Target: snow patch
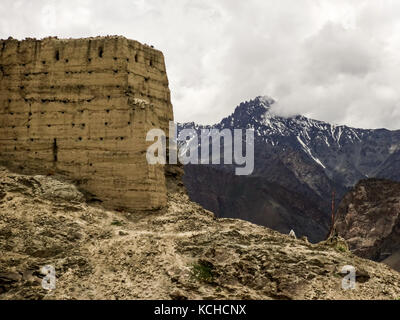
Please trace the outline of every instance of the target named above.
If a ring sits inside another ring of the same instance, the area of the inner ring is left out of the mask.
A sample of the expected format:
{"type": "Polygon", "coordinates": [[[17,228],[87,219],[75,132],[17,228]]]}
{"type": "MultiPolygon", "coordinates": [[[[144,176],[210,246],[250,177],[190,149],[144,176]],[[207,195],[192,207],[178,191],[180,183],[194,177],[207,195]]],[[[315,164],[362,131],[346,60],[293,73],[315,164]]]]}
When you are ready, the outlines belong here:
{"type": "Polygon", "coordinates": [[[311,151],[307,145],[303,142],[299,136],[297,136],[297,139],[303,148],[304,151],[317,163],[325,169],[326,169],[326,167],[319,159],[312,155],[311,151]]]}

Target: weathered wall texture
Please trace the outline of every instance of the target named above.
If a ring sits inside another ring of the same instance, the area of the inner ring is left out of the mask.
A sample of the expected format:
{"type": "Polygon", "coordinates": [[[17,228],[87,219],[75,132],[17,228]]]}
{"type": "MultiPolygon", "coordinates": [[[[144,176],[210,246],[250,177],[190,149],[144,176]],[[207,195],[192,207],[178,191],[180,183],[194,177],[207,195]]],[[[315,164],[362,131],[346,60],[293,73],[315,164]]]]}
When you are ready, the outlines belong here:
{"type": "Polygon", "coordinates": [[[159,51],[123,37],[98,37],[94,38],[61,40],[56,38],[16,40],[0,40],[0,161],[13,166],[35,170],[39,173],[54,172],[60,173],[76,181],[82,189],[91,193],[106,205],[118,208],[139,209],[151,209],[162,207],[166,202],[166,191],[163,165],[147,165],[146,150],[149,143],[145,141],[146,132],[152,128],[162,128],[168,135],[168,122],[173,119],[172,108],[163,54],[159,51]]]}

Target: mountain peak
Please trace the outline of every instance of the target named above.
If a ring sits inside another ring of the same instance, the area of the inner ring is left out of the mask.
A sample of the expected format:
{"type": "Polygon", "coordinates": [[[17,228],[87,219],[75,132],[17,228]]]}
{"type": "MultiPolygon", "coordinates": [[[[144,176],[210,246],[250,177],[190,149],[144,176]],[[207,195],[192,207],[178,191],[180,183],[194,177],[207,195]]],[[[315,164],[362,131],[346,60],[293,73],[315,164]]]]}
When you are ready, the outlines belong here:
{"type": "MultiPolygon", "coordinates": [[[[201,203],[224,217],[242,217],[287,233],[292,229],[298,234],[308,235],[312,241],[317,241],[325,237],[328,230],[324,229],[328,224],[326,212],[330,211],[330,200],[332,189],[336,189],[336,195],[340,197],[359,180],[371,177],[400,178],[394,173],[399,172],[400,154],[394,151],[400,150],[400,131],[369,130],[333,125],[326,122],[309,118],[303,115],[295,115],[288,117],[275,114],[269,97],[258,96],[251,100],[240,103],[231,114],[212,127],[216,129],[252,129],[254,133],[254,173],[251,179],[256,177],[281,186],[286,190],[290,190],[286,199],[285,191],[281,189],[274,195],[277,189],[261,181],[248,182],[251,192],[241,197],[236,196],[242,192],[243,184],[228,192],[219,186],[209,197],[210,181],[221,171],[220,176],[222,183],[226,184],[226,174],[231,174],[230,166],[215,167],[217,171],[206,173],[207,169],[202,166],[192,166],[198,169],[185,169],[188,173],[185,183],[191,187],[191,194],[201,203]],[[302,201],[298,199],[298,209],[287,207],[287,203],[293,203],[292,196],[300,192],[312,205],[308,208],[302,201]],[[279,222],[274,218],[268,218],[277,215],[287,222],[279,222]],[[209,178],[199,179],[201,172],[209,178]],[[292,212],[293,216],[286,218],[286,212],[292,212]],[[266,205],[264,200],[270,197],[270,203],[266,205]],[[256,198],[263,198],[263,202],[257,203],[256,198]],[[259,196],[255,196],[253,190],[257,190],[259,196]],[[301,215],[304,223],[297,220],[301,215]],[[281,203],[280,210],[275,204],[281,203]],[[309,220],[313,220],[311,228],[309,220]]],[[[194,126],[198,133],[205,126],[194,126]]]]}
{"type": "Polygon", "coordinates": [[[254,99],[257,100],[264,105],[270,107],[274,102],[275,104],[275,101],[272,97],[265,95],[261,96],[258,96],[254,99]]]}

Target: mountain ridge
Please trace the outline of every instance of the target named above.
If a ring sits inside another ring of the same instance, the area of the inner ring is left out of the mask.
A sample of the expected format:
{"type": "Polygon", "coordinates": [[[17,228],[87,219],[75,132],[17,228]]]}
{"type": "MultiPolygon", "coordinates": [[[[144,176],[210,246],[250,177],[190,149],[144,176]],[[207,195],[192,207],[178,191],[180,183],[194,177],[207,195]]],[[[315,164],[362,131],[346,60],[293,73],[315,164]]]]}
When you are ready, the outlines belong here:
{"type": "MultiPolygon", "coordinates": [[[[318,241],[324,238],[323,233],[328,231],[330,211],[330,199],[332,190],[336,190],[336,203],[353,186],[360,180],[372,177],[381,177],[389,179],[400,179],[400,175],[396,176],[391,168],[400,167],[400,130],[351,128],[345,125],[333,125],[323,121],[311,119],[300,115],[289,117],[279,116],[270,111],[274,101],[271,97],[259,96],[252,100],[240,103],[229,116],[225,117],[218,124],[202,126],[193,122],[189,123],[178,124],[178,131],[187,128],[194,128],[199,134],[202,129],[254,129],[255,139],[255,162],[253,176],[262,177],[266,183],[276,183],[294,193],[299,193],[305,196],[304,202],[312,202],[315,209],[320,211],[323,223],[311,223],[318,229],[324,229],[317,236],[310,234],[310,227],[302,226],[298,232],[318,241]]],[[[206,195],[207,183],[194,186],[195,179],[192,166],[185,166],[185,183],[193,200],[210,209],[210,201],[206,195]],[[204,196],[195,195],[194,188],[204,196]]],[[[204,175],[208,174],[206,167],[210,166],[217,170],[210,179],[216,179],[218,172],[233,172],[233,166],[227,165],[202,165],[195,171],[198,176],[204,168],[204,175]]],[[[212,208],[217,215],[229,217],[232,213],[236,218],[240,213],[227,212],[221,206],[212,208]]],[[[288,226],[278,230],[285,232],[292,228],[288,226]]],[[[218,190],[218,196],[224,198],[223,190],[218,190]]],[[[270,226],[266,220],[262,225],[270,226]]],[[[186,145],[181,145],[184,153],[186,145]]],[[[244,176],[241,180],[248,182],[244,176]]],[[[278,210],[277,215],[284,214],[278,210]]],[[[247,204],[251,211],[251,203],[247,204]]]]}

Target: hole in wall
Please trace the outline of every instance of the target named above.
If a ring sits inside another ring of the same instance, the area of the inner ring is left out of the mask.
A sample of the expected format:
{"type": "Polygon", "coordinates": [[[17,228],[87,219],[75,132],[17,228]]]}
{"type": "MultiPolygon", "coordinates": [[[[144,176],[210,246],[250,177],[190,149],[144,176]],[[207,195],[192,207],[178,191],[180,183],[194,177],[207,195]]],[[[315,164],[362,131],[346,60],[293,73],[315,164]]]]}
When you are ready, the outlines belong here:
{"type": "Polygon", "coordinates": [[[136,63],[137,61],[138,63],[138,54],[135,54],[134,58],[136,63]]]}
{"type": "Polygon", "coordinates": [[[58,149],[57,140],[58,139],[54,138],[53,143],[53,161],[56,162],[58,161],[58,149]]]}
{"type": "Polygon", "coordinates": [[[103,56],[103,52],[104,54],[103,47],[99,47],[98,55],[101,59],[103,56]]]}
{"type": "Polygon", "coordinates": [[[65,59],[65,63],[68,63],[69,61],[69,59],[65,59]]]}
{"type": "Polygon", "coordinates": [[[58,60],[59,62],[60,56],[58,49],[55,53],[55,58],[57,62],[58,60]]]}

